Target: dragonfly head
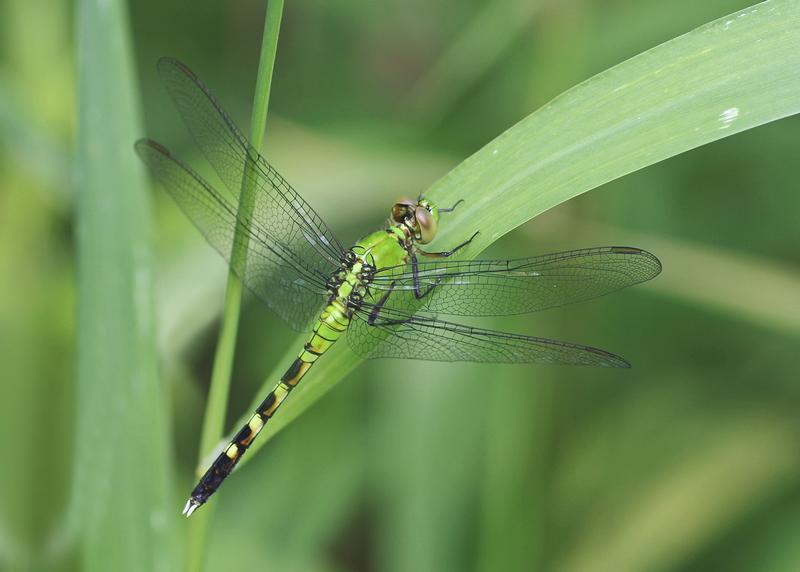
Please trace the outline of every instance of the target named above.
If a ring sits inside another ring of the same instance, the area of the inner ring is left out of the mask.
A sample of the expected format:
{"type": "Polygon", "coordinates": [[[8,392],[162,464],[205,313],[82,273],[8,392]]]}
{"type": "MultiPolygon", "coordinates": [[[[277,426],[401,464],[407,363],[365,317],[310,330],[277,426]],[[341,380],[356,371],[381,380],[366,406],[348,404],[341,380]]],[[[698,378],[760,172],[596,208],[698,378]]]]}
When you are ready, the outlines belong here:
{"type": "Polygon", "coordinates": [[[416,239],[422,244],[426,244],[432,241],[436,234],[438,229],[439,211],[437,206],[433,202],[428,199],[420,197],[418,200],[404,198],[397,201],[394,205],[391,212],[391,219],[394,223],[406,225],[413,233],[416,239]]]}

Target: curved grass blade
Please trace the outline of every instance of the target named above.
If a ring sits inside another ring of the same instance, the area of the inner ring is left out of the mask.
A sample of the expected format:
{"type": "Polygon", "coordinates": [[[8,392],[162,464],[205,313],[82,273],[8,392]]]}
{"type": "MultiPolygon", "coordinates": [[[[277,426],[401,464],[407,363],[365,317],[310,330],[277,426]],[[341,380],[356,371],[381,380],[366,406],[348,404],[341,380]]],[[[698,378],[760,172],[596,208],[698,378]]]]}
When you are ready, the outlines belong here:
{"type": "Polygon", "coordinates": [[[425,194],[441,204],[451,204],[460,199],[466,200],[441,227],[436,244],[459,243],[464,236],[481,229],[469,252],[477,253],[507,232],[560,203],[610,181],[683,152],[800,111],[800,5],[790,0],[770,0],[717,20],[638,55],[570,89],[496,138],[440,179],[425,194]]]}
{"type": "MultiPolygon", "coordinates": [[[[446,248],[481,230],[466,254],[471,259],[502,235],[539,214],[575,196],[634,171],[699,146],[796,113],[800,112],[800,4],[791,0],[771,0],[717,20],[645,52],[606,71],[573,88],[509,129],[436,182],[426,194],[440,204],[451,204],[462,198],[466,200],[440,228],[435,243],[446,248]]],[[[361,359],[338,343],[297,389],[251,450],[257,450],[357,366],[361,359]]],[[[267,378],[260,393],[266,393],[290,360],[288,356],[267,378]]]]}

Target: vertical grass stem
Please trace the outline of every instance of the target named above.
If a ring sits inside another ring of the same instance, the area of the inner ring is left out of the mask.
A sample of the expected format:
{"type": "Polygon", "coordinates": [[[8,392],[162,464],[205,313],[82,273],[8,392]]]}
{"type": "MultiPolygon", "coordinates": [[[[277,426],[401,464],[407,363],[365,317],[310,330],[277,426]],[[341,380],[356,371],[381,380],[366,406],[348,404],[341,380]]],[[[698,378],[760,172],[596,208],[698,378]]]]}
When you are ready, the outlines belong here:
{"type": "MultiPolygon", "coordinates": [[[[204,418],[199,453],[199,471],[204,470],[203,462],[218,444],[223,434],[241,304],[242,283],[234,273],[230,272],[228,277],[221,328],[215,354],[209,393],[204,418]]],[[[256,149],[261,149],[263,141],[277,45],[284,4],[284,0],[270,0],[267,5],[251,121],[251,142],[256,149]]],[[[214,503],[210,503],[192,519],[188,533],[186,567],[187,572],[196,572],[202,570],[208,529],[214,509],[214,503]]],[[[245,175],[243,181],[238,208],[241,219],[250,221],[255,197],[254,177],[245,175]]],[[[238,267],[237,261],[244,262],[248,244],[248,237],[237,229],[233,244],[232,267],[238,267]]],[[[244,169],[250,169],[254,166],[248,162],[244,169]]]]}

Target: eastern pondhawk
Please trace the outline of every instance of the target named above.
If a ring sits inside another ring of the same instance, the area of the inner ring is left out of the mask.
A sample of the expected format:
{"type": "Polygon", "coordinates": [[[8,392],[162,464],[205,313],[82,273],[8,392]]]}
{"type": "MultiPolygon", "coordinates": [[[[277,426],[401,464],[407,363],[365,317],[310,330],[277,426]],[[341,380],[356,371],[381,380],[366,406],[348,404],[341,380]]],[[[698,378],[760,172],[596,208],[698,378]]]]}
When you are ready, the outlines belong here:
{"type": "Polygon", "coordinates": [[[655,277],[662,267],[655,255],[632,247],[599,247],[513,260],[456,260],[447,258],[469,244],[474,236],[446,252],[426,252],[418,247],[434,239],[441,215],[456,207],[440,208],[429,198],[403,199],[393,205],[386,228],[366,236],[346,250],[311,207],[254,149],[208,89],[187,66],[172,58],[161,58],[157,67],[191,134],[230,193],[220,193],[159,143],[145,138],[135,143],[138,154],[212,246],[222,254],[246,286],[294,329],[311,332],[301,352],[279,382],[201,478],[182,511],[188,517],[216,491],[272,415],[310,368],[344,333],[353,351],[364,358],[388,357],[445,361],[566,364],[630,367],[624,359],[606,351],[582,345],[472,327],[439,319],[438,315],[485,316],[523,314],[590,299],[655,277]],[[251,216],[243,216],[237,208],[239,192],[245,185],[256,191],[251,216]],[[231,254],[235,251],[246,251],[246,257],[231,254]]]}

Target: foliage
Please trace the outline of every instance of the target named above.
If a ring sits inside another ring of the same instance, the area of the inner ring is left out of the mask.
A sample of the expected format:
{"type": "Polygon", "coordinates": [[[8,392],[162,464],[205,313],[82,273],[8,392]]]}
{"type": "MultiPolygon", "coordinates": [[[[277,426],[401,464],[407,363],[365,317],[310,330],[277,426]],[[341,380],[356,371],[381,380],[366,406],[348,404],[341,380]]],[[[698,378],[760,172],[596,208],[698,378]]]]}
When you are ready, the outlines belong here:
{"type": "MultiPolygon", "coordinates": [[[[635,365],[627,372],[393,362],[358,362],[342,343],[311,372],[257,442],[259,447],[212,501],[217,510],[206,541],[205,568],[468,570],[798,569],[800,463],[795,451],[799,397],[793,355],[800,319],[793,297],[799,286],[796,117],[731,136],[796,112],[800,98],[800,7],[790,0],[772,0],[738,12],[747,0],[607,2],[390,2],[374,6],[288,2],[276,66],[265,154],[346,241],[378,226],[393,198],[425,191],[443,203],[467,200],[443,226],[438,245],[449,245],[480,229],[473,255],[520,256],[584,246],[627,243],[657,252],[666,269],[656,283],[577,307],[490,323],[494,327],[585,342],[621,353],[635,365]]],[[[165,53],[186,60],[239,118],[249,115],[265,5],[198,2],[189,13],[181,3],[147,0],[129,4],[130,23],[119,3],[81,0],[74,5],[35,0],[2,5],[0,75],[0,440],[8,457],[0,490],[0,568],[12,570],[174,570],[187,547],[180,503],[194,482],[199,437],[226,271],[174,206],[159,193],[150,197],[131,144],[146,132],[203,168],[152,68],[165,53]],[[140,126],[139,91],[148,128],[140,126]]],[[[299,343],[268,311],[245,297],[225,427],[233,427],[297,354],[299,343]]]]}

